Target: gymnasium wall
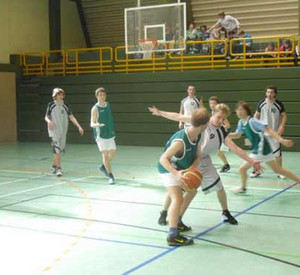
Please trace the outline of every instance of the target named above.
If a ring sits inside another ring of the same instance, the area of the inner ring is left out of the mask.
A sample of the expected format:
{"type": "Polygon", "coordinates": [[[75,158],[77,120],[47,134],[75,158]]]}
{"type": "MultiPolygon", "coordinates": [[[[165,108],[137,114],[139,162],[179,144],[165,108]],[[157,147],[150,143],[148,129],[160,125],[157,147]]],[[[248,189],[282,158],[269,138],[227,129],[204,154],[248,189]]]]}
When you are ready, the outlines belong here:
{"type": "MultiPolygon", "coordinates": [[[[0,0],[0,33],[1,31],[0,42],[1,47],[0,56],[0,63],[9,63],[9,54],[19,54],[25,52],[45,50],[49,50],[49,31],[48,8],[48,0],[9,0],[0,0]]],[[[62,48],[75,48],[86,47],[75,3],[69,0],[61,0],[61,20],[62,48]]]]}
{"type": "Polygon", "coordinates": [[[13,72],[0,72],[0,128],[1,126],[0,135],[0,143],[5,142],[13,142],[17,141],[17,124],[16,91],[16,74],[13,72]]]}
{"type": "MultiPolygon", "coordinates": [[[[79,137],[76,127],[71,126],[68,137],[69,143],[93,143],[92,134],[89,125],[91,107],[95,104],[94,92],[96,88],[102,86],[108,90],[108,100],[111,104],[114,113],[117,136],[117,143],[121,145],[139,145],[162,146],[173,132],[177,130],[177,123],[153,116],[147,111],[147,107],[154,105],[160,108],[171,111],[178,111],[181,99],[187,96],[185,92],[188,85],[192,84],[196,86],[198,96],[202,96],[207,104],[209,96],[216,95],[233,109],[237,101],[244,100],[250,102],[253,109],[257,102],[264,97],[264,88],[268,85],[277,85],[279,89],[279,97],[285,104],[288,115],[288,120],[285,135],[292,138],[297,142],[295,148],[300,152],[300,68],[283,68],[281,69],[258,69],[236,70],[195,71],[175,72],[116,74],[32,78],[22,82],[18,89],[19,98],[18,135],[19,141],[48,141],[44,117],[47,105],[51,98],[51,90],[57,86],[62,87],[67,93],[66,101],[70,104],[74,114],[82,125],[86,132],[83,137],[79,137]]],[[[229,118],[233,125],[235,130],[237,119],[234,113],[229,118]]]]}

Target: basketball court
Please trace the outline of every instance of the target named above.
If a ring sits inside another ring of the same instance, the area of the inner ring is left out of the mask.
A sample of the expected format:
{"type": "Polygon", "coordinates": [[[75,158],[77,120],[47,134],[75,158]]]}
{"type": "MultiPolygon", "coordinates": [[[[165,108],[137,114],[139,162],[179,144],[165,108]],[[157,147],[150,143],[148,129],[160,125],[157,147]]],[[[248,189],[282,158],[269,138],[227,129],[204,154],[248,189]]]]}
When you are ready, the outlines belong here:
{"type": "MultiPolygon", "coordinates": [[[[219,206],[215,193],[205,196],[199,191],[183,219],[194,229],[187,235],[195,239],[195,245],[190,247],[173,248],[167,246],[166,239],[168,228],[158,225],[157,221],[165,193],[156,168],[157,160],[164,148],[154,147],[139,147],[119,146],[114,168],[117,184],[111,187],[107,183],[107,179],[98,172],[99,153],[95,145],[69,145],[63,159],[64,177],[60,178],[48,174],[50,159],[49,155],[50,145],[42,143],[20,143],[16,144],[5,144],[0,147],[1,207],[1,244],[0,253],[2,260],[0,272],[4,274],[180,274],[242,274],[246,269],[248,274],[299,274],[300,262],[300,253],[298,229],[300,225],[299,206],[300,186],[288,180],[279,180],[267,167],[261,178],[249,180],[249,191],[244,195],[234,195],[229,190],[239,185],[238,168],[241,160],[231,153],[226,154],[233,168],[222,176],[228,197],[230,209],[239,222],[238,227],[222,223],[219,206]]],[[[284,164],[292,170],[297,171],[297,153],[284,152],[284,164]]],[[[213,156],[216,167],[222,167],[218,159],[213,156]]]]}

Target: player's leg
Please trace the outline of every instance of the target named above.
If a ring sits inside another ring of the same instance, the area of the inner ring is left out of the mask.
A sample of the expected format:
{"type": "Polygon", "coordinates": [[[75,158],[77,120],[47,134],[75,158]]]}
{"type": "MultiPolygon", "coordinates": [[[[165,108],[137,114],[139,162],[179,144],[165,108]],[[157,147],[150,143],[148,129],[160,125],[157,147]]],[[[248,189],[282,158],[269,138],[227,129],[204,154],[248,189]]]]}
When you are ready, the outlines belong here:
{"type": "Polygon", "coordinates": [[[58,176],[62,176],[61,163],[61,139],[57,137],[52,137],[52,142],[53,160],[53,164],[51,170],[50,168],[50,172],[53,174],[55,174],[58,176]]]}
{"type": "Polygon", "coordinates": [[[162,211],[160,212],[160,216],[158,220],[158,224],[163,225],[167,225],[167,216],[169,207],[171,203],[171,199],[168,193],[167,193],[165,198],[162,211]]]}
{"type": "Polygon", "coordinates": [[[240,166],[239,171],[241,178],[241,186],[233,189],[233,193],[237,194],[244,193],[246,192],[247,178],[248,180],[247,172],[250,168],[251,166],[252,165],[247,162],[245,162],[240,166]]]}
{"type": "Polygon", "coordinates": [[[267,162],[267,164],[274,172],[278,174],[283,175],[288,178],[296,182],[300,183],[300,178],[294,174],[294,173],[290,171],[285,168],[281,167],[276,160],[271,160],[273,161],[267,162]]]}
{"type": "Polygon", "coordinates": [[[178,225],[178,230],[181,232],[189,231],[192,229],[191,227],[184,224],[182,220],[182,218],[185,212],[189,206],[192,200],[193,200],[197,193],[197,191],[196,189],[184,193],[182,205],[181,205],[179,218],[178,225]]]}
{"type": "Polygon", "coordinates": [[[224,153],[220,150],[219,150],[217,154],[219,158],[220,158],[223,163],[223,167],[221,168],[220,172],[228,172],[230,170],[230,166],[224,153]]]}
{"type": "Polygon", "coordinates": [[[218,189],[217,194],[218,200],[222,208],[222,218],[224,222],[227,222],[234,225],[238,224],[238,221],[233,217],[228,209],[228,206],[227,195],[224,188],[223,188],[219,190],[218,189]]]}
{"type": "Polygon", "coordinates": [[[179,234],[178,228],[178,224],[181,206],[183,202],[183,198],[182,191],[180,187],[181,186],[168,186],[167,189],[171,199],[171,203],[169,209],[169,232],[168,236],[167,241],[170,246],[175,246],[188,245],[193,244],[193,241],[179,234]]]}

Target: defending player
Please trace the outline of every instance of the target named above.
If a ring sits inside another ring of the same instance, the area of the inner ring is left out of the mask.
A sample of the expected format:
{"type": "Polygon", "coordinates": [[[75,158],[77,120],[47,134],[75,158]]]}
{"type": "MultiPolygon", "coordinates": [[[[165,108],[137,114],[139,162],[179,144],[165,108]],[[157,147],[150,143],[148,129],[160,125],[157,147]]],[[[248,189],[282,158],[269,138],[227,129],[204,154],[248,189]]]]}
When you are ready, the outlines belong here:
{"type": "MultiPolygon", "coordinates": [[[[208,194],[212,192],[217,192],[218,199],[222,209],[222,220],[231,224],[238,224],[237,220],[233,217],[228,209],[227,198],[225,190],[216,168],[213,166],[210,154],[215,153],[218,151],[223,142],[235,153],[253,166],[255,170],[260,170],[260,165],[258,161],[252,159],[239,147],[229,138],[227,136],[228,134],[224,126],[224,122],[230,113],[230,110],[228,106],[224,104],[218,104],[211,118],[208,126],[202,135],[201,145],[201,157],[199,166],[197,167],[202,173],[202,182],[201,187],[204,194],[208,194]]],[[[148,109],[155,115],[165,117],[165,118],[177,121],[190,122],[191,118],[176,113],[161,111],[154,107],[148,109]]],[[[169,204],[169,198],[167,197],[165,202],[163,211],[162,211],[158,222],[162,225],[166,224],[167,211],[169,204]]],[[[188,231],[192,229],[189,227],[181,227],[181,231],[188,231]]],[[[197,166],[197,163],[193,164],[197,166]]]]}
{"type": "MultiPolygon", "coordinates": [[[[300,182],[300,178],[288,170],[281,167],[275,159],[272,149],[265,134],[267,134],[278,141],[281,144],[287,147],[293,147],[293,140],[284,139],[280,136],[265,123],[255,118],[251,118],[251,110],[249,105],[244,101],[240,101],[237,106],[236,113],[239,119],[237,128],[236,133],[231,133],[230,136],[232,138],[240,138],[243,133],[249,140],[252,144],[252,152],[250,157],[257,160],[261,162],[265,162],[272,170],[278,174],[283,175],[297,182],[300,182]]],[[[241,176],[241,186],[233,190],[234,193],[242,193],[246,192],[247,172],[250,167],[249,163],[243,163],[240,167],[239,171],[241,176]]]]}
{"type": "Polygon", "coordinates": [[[48,125],[48,130],[49,136],[52,140],[53,158],[53,164],[50,172],[60,177],[63,173],[61,167],[61,153],[65,151],[66,141],[66,137],[68,129],[69,118],[78,129],[81,136],[84,132],[80,125],[72,113],[70,107],[64,102],[65,94],[64,90],[60,88],[54,88],[52,94],[53,101],[49,103],[46,111],[45,120],[48,125]]]}
{"type": "MultiPolygon", "coordinates": [[[[195,86],[189,85],[187,91],[188,96],[181,101],[180,112],[180,114],[187,116],[191,116],[195,110],[200,109],[198,108],[204,107],[202,100],[202,99],[199,100],[196,96],[196,91],[195,86]]],[[[184,129],[182,128],[187,127],[191,125],[188,123],[179,122],[179,129],[184,129]]]]}
{"type": "MultiPolygon", "coordinates": [[[[273,130],[281,136],[284,132],[284,128],[287,120],[287,115],[283,103],[277,99],[278,92],[276,86],[268,86],[265,90],[265,94],[266,98],[259,102],[257,106],[256,113],[255,111],[254,117],[263,121],[273,130]]],[[[282,155],[280,143],[274,138],[270,137],[269,142],[271,146],[273,151],[273,155],[274,155],[279,165],[282,166],[282,155]]],[[[259,174],[253,173],[249,177],[255,177],[259,176],[259,174]]],[[[278,175],[279,178],[283,179],[286,178],[282,175],[278,175]]]]}
{"type": "Polygon", "coordinates": [[[110,184],[114,184],[115,180],[112,172],[111,163],[116,153],[115,134],[114,125],[114,121],[111,110],[110,105],[106,100],[106,90],[102,87],[95,90],[95,96],[98,101],[93,107],[91,111],[91,121],[90,125],[93,129],[94,138],[102,155],[103,165],[99,166],[99,171],[105,174],[109,178],[108,183],[110,184]]]}
{"type": "Polygon", "coordinates": [[[209,113],[203,107],[194,112],[189,122],[191,126],[177,132],[170,138],[165,147],[165,150],[159,160],[158,169],[170,197],[169,218],[169,233],[167,239],[168,244],[171,246],[180,246],[193,244],[193,240],[179,234],[178,227],[181,222],[181,218],[190,203],[197,193],[197,190],[188,191],[183,195],[182,189],[185,189],[183,171],[191,166],[200,152],[200,148],[198,151],[198,144],[201,137],[201,133],[206,127],[210,117],[209,113]]]}

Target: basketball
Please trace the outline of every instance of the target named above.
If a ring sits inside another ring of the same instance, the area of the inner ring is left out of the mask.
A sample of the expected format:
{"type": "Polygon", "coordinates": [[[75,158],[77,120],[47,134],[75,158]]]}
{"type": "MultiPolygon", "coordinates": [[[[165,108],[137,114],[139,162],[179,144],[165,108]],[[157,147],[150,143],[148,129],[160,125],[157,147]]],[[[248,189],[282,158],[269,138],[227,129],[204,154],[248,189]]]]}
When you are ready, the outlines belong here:
{"type": "Polygon", "coordinates": [[[201,171],[193,167],[191,167],[183,174],[187,179],[185,180],[185,184],[188,190],[197,189],[201,185],[202,179],[202,175],[201,171]]]}

